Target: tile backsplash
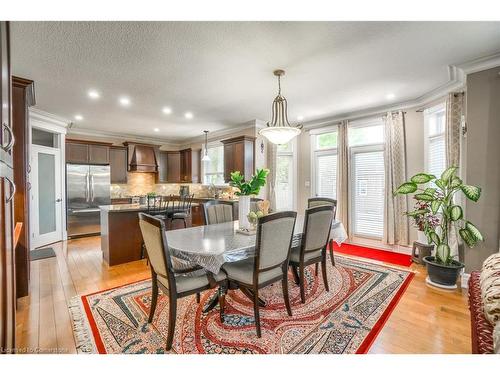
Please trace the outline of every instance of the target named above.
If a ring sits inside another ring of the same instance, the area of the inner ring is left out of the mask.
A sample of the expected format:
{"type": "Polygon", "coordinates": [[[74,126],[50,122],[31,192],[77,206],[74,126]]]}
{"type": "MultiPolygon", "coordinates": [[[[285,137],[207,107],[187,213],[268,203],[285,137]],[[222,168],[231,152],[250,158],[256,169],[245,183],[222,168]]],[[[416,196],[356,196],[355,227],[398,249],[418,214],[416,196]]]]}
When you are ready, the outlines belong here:
{"type": "MultiPolygon", "coordinates": [[[[128,184],[111,184],[110,192],[112,199],[125,197],[145,195],[150,192],[155,192],[161,195],[177,195],[181,185],[189,185],[190,194],[195,194],[197,196],[205,197],[210,195],[209,188],[208,186],[200,184],[179,184],[175,183],[163,184],[155,184],[155,173],[128,173],[128,184]]],[[[232,188],[228,186],[220,189],[223,192],[232,195],[232,188]]]]}

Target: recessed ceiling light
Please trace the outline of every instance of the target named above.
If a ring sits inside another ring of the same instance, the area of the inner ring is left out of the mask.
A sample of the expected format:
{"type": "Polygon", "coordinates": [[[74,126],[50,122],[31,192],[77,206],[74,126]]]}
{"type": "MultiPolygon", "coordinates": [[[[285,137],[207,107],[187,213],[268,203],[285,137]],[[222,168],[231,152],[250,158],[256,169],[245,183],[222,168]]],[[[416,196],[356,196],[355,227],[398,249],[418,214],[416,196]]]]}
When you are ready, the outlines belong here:
{"type": "Polygon", "coordinates": [[[130,99],[127,97],[120,97],[119,99],[119,103],[123,106],[129,106],[130,104],[130,99]]]}
{"type": "Polygon", "coordinates": [[[391,100],[395,98],[395,94],[393,93],[389,93],[386,95],[386,99],[389,100],[391,100]]]}
{"type": "Polygon", "coordinates": [[[300,121],[304,120],[304,116],[300,115],[298,117],[297,115],[297,120],[300,121]]]}
{"type": "Polygon", "coordinates": [[[92,99],[98,99],[100,96],[99,92],[98,92],[95,90],[89,90],[88,92],[88,96],[92,99]]]}
{"type": "Polygon", "coordinates": [[[170,114],[172,113],[172,109],[169,107],[163,107],[162,110],[162,112],[166,114],[170,114]]]}
{"type": "Polygon", "coordinates": [[[155,132],[159,132],[161,130],[159,128],[155,128],[153,129],[155,132]]]}
{"type": "Polygon", "coordinates": [[[83,116],[79,114],[75,115],[74,118],[75,120],[79,121],[83,120],[83,116]]]}
{"type": "Polygon", "coordinates": [[[186,117],[184,118],[191,119],[193,118],[193,114],[190,112],[186,112],[184,116],[186,117]]]}

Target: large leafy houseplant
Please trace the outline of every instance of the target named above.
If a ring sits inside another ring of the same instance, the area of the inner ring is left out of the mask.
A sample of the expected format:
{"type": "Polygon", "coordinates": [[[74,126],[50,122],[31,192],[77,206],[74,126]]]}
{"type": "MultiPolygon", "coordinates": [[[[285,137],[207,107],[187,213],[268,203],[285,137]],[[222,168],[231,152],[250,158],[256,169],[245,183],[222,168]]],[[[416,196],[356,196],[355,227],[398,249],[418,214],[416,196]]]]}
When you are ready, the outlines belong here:
{"type": "Polygon", "coordinates": [[[265,186],[266,182],[267,175],[270,173],[269,169],[257,169],[256,174],[247,182],[245,181],[243,176],[240,171],[231,172],[231,177],[230,186],[237,188],[239,190],[235,194],[239,196],[251,195],[255,195],[259,194],[261,188],[265,186]]]}
{"type": "Polygon", "coordinates": [[[454,202],[454,196],[461,192],[471,201],[477,202],[481,194],[481,187],[465,184],[456,174],[458,168],[453,166],[445,170],[439,178],[431,174],[421,173],[414,176],[407,182],[398,187],[394,194],[414,194],[412,198],[421,203],[422,208],[406,213],[407,216],[414,218],[422,215],[431,214],[439,217],[439,223],[438,227],[427,226],[423,228],[428,239],[436,245],[436,252],[435,259],[436,263],[448,266],[454,262],[450,247],[450,234],[452,226],[467,246],[471,248],[478,242],[483,240],[483,236],[475,225],[465,218],[463,208],[454,202]]]}

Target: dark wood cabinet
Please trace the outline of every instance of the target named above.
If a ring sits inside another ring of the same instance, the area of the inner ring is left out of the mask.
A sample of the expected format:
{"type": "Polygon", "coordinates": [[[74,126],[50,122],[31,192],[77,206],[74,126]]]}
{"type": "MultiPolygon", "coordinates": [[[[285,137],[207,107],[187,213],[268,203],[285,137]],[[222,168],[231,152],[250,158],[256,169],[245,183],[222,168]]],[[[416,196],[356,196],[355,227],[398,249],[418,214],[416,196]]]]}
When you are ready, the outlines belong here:
{"type": "Polygon", "coordinates": [[[200,165],[201,161],[200,156],[201,150],[195,150],[191,149],[185,149],[180,151],[181,175],[181,182],[190,183],[200,183],[200,165]]]}
{"type": "Polygon", "coordinates": [[[127,184],[127,150],[125,147],[115,146],[111,146],[109,149],[110,180],[111,184],[127,184]]]}
{"type": "Polygon", "coordinates": [[[29,224],[30,186],[28,175],[30,159],[29,156],[29,133],[28,108],[35,105],[34,84],[32,80],[16,77],[12,77],[12,127],[16,141],[13,148],[14,164],[14,181],[16,188],[14,199],[14,222],[23,223],[15,253],[16,275],[16,294],[18,298],[28,295],[29,289],[29,274],[30,228],[29,224]]]}
{"type": "Polygon", "coordinates": [[[248,136],[241,136],[221,141],[224,145],[224,178],[225,182],[229,182],[231,172],[240,171],[246,180],[250,179],[254,172],[254,156],[255,138],[248,136]]]}
{"type": "Polygon", "coordinates": [[[105,165],[110,163],[109,152],[110,151],[109,146],[97,145],[91,145],[93,144],[89,145],[89,164],[101,164],[105,165]]]}
{"type": "Polygon", "coordinates": [[[158,172],[156,176],[156,182],[159,183],[165,183],[169,182],[167,178],[168,178],[167,174],[168,160],[168,153],[165,151],[159,151],[158,164],[158,172]]]}
{"type": "Polygon", "coordinates": [[[181,153],[178,151],[166,151],[167,163],[167,177],[166,181],[170,183],[177,183],[181,182],[181,153]]]}
{"type": "Polygon", "coordinates": [[[109,148],[111,143],[84,141],[80,140],[66,139],[66,162],[74,164],[97,164],[106,165],[110,163],[109,148]]]}
{"type": "Polygon", "coordinates": [[[14,138],[12,129],[11,112],[11,82],[9,36],[9,22],[0,21],[0,65],[1,69],[0,76],[0,118],[2,128],[0,132],[0,181],[0,346],[4,351],[15,347],[15,303],[16,299],[15,282],[15,258],[13,238],[14,224],[14,216],[13,207],[15,187],[14,182],[13,153],[14,138]]]}
{"type": "Polygon", "coordinates": [[[66,163],[84,164],[88,163],[88,144],[84,144],[71,142],[66,142],[66,163]]]}

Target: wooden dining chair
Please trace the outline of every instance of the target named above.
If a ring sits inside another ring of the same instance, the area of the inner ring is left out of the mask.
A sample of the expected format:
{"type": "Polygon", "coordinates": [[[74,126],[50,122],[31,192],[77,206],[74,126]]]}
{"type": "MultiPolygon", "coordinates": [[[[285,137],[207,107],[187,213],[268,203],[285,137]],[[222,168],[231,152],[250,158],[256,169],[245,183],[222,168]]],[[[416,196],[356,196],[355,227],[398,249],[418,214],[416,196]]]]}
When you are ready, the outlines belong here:
{"type": "Polygon", "coordinates": [[[332,222],[334,213],[332,207],[323,205],[307,209],[305,213],[303,232],[300,245],[291,249],[290,263],[294,276],[295,282],[300,285],[301,302],[305,304],[305,267],[312,264],[321,264],[324,284],[326,291],[329,291],[326,268],[326,248],[329,240],[332,222]]]}
{"type": "Polygon", "coordinates": [[[233,221],[233,202],[217,200],[213,200],[203,203],[204,221],[204,225],[216,224],[233,221]]]}
{"type": "Polygon", "coordinates": [[[158,299],[159,289],[165,294],[169,296],[169,317],[166,350],[170,350],[172,346],[176,320],[177,303],[177,299],[190,295],[197,294],[197,299],[199,303],[198,294],[202,291],[210,289],[220,283],[224,283],[226,279],[224,272],[211,276],[211,282],[205,272],[194,272],[201,270],[201,267],[195,266],[190,268],[176,269],[173,264],[172,258],[169,252],[166,235],[166,230],[164,221],[144,213],[139,213],[139,223],[150,263],[150,267],[152,276],[152,296],[151,307],[148,322],[152,323],[158,299]]]}
{"type": "Polygon", "coordinates": [[[187,224],[186,220],[191,214],[191,208],[194,197],[194,194],[180,197],[179,204],[175,208],[171,218],[171,222],[175,221],[176,220],[183,220],[184,228],[186,228],[187,224]]]}
{"type": "MultiPolygon", "coordinates": [[[[314,197],[308,199],[308,208],[320,206],[329,206],[333,207],[333,219],[335,220],[337,208],[337,200],[329,198],[323,197],[314,197]]],[[[332,265],[335,266],[335,260],[333,250],[333,239],[331,239],[328,244],[329,251],[332,265]]],[[[318,265],[316,265],[315,272],[318,276],[318,265]]]]}
{"type": "Polygon", "coordinates": [[[288,291],[288,281],[287,274],[290,251],[296,218],[296,212],[287,211],[271,214],[258,219],[255,252],[255,257],[231,263],[225,263],[223,269],[227,275],[228,282],[233,283],[249,291],[253,299],[255,320],[257,336],[261,338],[261,332],[259,308],[260,303],[258,293],[260,289],[277,281],[281,280],[284,299],[287,312],[290,317],[292,314],[288,291]]]}

